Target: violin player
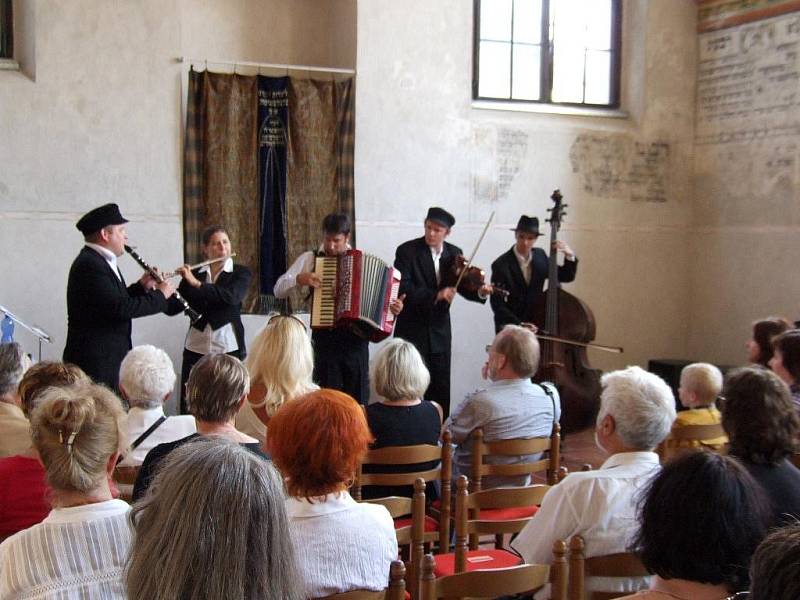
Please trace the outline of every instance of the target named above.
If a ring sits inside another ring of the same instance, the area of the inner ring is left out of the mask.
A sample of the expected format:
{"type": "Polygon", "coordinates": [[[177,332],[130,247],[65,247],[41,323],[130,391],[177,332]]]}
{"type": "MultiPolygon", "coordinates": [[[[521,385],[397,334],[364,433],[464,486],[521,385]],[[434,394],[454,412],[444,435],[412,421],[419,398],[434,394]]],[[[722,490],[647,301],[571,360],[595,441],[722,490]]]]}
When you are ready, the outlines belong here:
{"type": "MultiPolygon", "coordinates": [[[[507,324],[530,326],[536,331],[532,315],[537,298],[543,293],[544,283],[548,276],[548,255],[542,248],[533,248],[540,234],[538,218],[522,215],[513,231],[515,231],[515,245],[495,260],[491,266],[491,282],[493,286],[501,287],[509,292],[507,300],[495,295],[491,297],[491,306],[494,313],[495,328],[497,333],[507,324]]],[[[558,282],[570,282],[575,279],[578,261],[574,252],[566,242],[558,240],[552,250],[564,255],[564,263],[558,267],[558,282]]]]}
{"type": "MultiPolygon", "coordinates": [[[[439,207],[430,207],[424,221],[424,236],[403,243],[397,248],[394,265],[401,273],[400,293],[405,295],[404,311],[398,315],[395,327],[395,336],[408,340],[418,349],[431,375],[431,382],[423,398],[437,402],[442,406],[445,416],[449,415],[450,397],[451,331],[450,318],[450,306],[457,292],[456,288],[446,276],[452,269],[458,256],[462,255],[461,249],[445,241],[455,223],[453,215],[439,207]]],[[[492,286],[484,284],[476,291],[458,290],[467,300],[484,303],[492,290],[492,286]]]]}

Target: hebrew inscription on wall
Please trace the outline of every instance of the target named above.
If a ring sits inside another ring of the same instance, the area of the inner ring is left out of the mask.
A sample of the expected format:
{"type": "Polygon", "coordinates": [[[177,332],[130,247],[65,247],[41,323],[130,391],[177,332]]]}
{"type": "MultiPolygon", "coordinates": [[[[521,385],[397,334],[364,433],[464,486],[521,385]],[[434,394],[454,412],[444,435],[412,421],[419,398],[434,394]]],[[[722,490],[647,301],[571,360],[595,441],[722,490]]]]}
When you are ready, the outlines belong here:
{"type": "Polygon", "coordinates": [[[528,149],[529,134],[524,131],[506,128],[478,127],[473,130],[473,141],[475,148],[473,153],[472,184],[473,198],[481,203],[503,201],[510,197],[511,186],[519,174],[528,149]]]}

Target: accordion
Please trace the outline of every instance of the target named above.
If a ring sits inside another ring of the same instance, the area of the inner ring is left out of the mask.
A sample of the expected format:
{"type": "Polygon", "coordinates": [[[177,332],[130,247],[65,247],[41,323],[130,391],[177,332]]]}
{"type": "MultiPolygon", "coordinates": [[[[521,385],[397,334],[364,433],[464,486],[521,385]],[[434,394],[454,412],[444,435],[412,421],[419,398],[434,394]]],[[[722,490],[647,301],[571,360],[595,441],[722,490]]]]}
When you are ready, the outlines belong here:
{"type": "Polygon", "coordinates": [[[345,254],[331,257],[317,257],[314,272],[322,279],[322,284],[313,290],[311,308],[311,329],[329,329],[346,324],[352,324],[372,341],[377,342],[389,337],[393,331],[395,316],[389,309],[389,304],[398,297],[401,276],[400,272],[377,257],[358,250],[349,250],[345,254]]]}

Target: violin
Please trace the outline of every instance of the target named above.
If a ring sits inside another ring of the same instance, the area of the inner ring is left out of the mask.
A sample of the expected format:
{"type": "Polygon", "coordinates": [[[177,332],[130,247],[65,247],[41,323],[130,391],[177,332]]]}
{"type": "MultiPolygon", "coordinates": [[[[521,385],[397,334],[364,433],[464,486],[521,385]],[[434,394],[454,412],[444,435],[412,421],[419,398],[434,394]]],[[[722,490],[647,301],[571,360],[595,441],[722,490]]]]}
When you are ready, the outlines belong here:
{"type": "MultiPolygon", "coordinates": [[[[467,263],[467,258],[463,255],[458,255],[453,263],[444,280],[447,287],[456,287],[459,293],[477,293],[486,283],[485,271],[479,267],[467,263]]],[[[492,294],[497,294],[507,300],[510,292],[497,285],[492,285],[492,294]]]]}

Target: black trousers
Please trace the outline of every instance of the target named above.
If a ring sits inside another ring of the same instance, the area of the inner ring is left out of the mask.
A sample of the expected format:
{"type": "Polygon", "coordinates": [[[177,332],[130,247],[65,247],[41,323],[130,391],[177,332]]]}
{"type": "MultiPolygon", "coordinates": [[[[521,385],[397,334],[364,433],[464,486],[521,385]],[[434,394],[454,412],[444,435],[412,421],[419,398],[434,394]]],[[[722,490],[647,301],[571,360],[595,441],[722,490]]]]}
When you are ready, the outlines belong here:
{"type": "Polygon", "coordinates": [[[369,342],[346,329],[335,329],[331,330],[316,330],[311,334],[314,348],[314,381],[321,387],[339,390],[351,396],[362,405],[366,405],[369,400],[369,342]]]}
{"type": "MultiPolygon", "coordinates": [[[[192,368],[204,355],[200,354],[184,349],[181,372],[180,395],[180,414],[190,414],[186,400],[186,385],[192,368]]],[[[227,353],[243,361],[244,358],[239,350],[227,353]]]]}
{"type": "Polygon", "coordinates": [[[424,395],[424,400],[434,401],[440,404],[443,410],[443,414],[445,419],[449,416],[450,400],[451,354],[449,353],[436,353],[423,355],[423,359],[430,373],[431,381],[424,395]]]}

